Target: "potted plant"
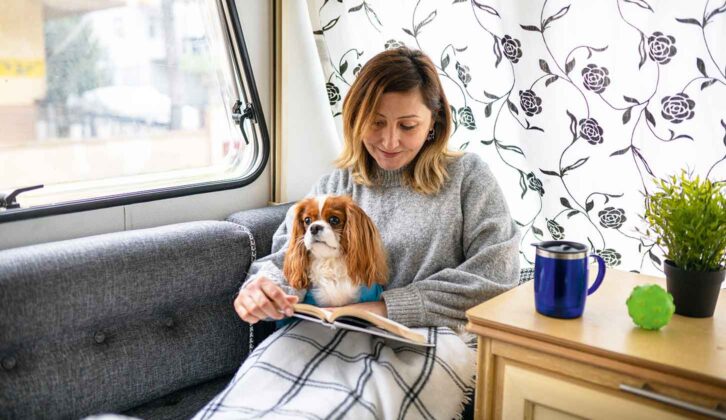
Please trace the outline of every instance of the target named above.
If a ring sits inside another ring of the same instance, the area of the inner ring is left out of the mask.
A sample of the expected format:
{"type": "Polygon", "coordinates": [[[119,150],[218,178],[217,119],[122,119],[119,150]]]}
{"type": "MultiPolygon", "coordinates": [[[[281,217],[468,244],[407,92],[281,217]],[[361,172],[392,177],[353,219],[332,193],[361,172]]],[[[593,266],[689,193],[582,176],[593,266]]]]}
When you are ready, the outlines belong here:
{"type": "Polygon", "coordinates": [[[664,180],[656,180],[657,191],[645,198],[645,218],[651,227],[645,234],[655,233],[655,242],[664,249],[666,260],[664,264],[668,292],[673,295],[676,314],[693,317],[709,317],[713,315],[723,281],[726,274],[726,183],[691,177],[681,170],[680,176],[673,175],[664,180]]]}

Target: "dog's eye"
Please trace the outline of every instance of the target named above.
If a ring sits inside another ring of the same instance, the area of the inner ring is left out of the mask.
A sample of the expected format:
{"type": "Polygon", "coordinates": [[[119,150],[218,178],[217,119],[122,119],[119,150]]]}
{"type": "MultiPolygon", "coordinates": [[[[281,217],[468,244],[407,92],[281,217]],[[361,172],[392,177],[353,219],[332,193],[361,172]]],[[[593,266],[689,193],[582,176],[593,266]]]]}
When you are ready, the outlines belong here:
{"type": "Polygon", "coordinates": [[[340,219],[337,217],[333,216],[329,218],[329,223],[332,225],[336,225],[340,223],[340,219]]]}
{"type": "Polygon", "coordinates": [[[305,225],[310,225],[311,223],[311,219],[310,217],[306,217],[305,219],[304,217],[304,221],[305,225]]]}

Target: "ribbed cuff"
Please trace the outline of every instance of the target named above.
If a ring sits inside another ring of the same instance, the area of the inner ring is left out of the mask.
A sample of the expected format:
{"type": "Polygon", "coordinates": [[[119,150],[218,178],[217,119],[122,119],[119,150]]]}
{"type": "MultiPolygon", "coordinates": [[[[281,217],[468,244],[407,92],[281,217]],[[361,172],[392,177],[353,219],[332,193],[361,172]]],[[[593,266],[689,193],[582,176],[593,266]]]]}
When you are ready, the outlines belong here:
{"type": "Polygon", "coordinates": [[[387,290],[382,293],[382,297],[386,306],[388,318],[394,321],[409,327],[415,327],[423,325],[425,311],[421,294],[417,287],[409,285],[405,287],[387,290]]]}

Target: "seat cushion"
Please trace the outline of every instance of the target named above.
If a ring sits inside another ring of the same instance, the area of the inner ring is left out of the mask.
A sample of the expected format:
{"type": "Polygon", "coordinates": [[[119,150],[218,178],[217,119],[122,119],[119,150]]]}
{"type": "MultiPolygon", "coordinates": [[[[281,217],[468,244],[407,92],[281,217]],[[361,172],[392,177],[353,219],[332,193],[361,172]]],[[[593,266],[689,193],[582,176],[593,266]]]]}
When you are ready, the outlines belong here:
{"type": "Polygon", "coordinates": [[[189,419],[200,410],[220,392],[223,391],[226,386],[232,379],[234,375],[226,375],[224,376],[202,384],[186,388],[127,411],[123,413],[124,415],[147,420],[160,420],[189,419]]]}
{"type": "Polygon", "coordinates": [[[248,326],[237,317],[232,308],[233,299],[250,263],[250,237],[240,225],[220,221],[203,221],[109,234],[0,251],[0,405],[4,418],[76,418],[99,412],[122,412],[180,389],[209,381],[234,372],[246,356],[248,326]]]}

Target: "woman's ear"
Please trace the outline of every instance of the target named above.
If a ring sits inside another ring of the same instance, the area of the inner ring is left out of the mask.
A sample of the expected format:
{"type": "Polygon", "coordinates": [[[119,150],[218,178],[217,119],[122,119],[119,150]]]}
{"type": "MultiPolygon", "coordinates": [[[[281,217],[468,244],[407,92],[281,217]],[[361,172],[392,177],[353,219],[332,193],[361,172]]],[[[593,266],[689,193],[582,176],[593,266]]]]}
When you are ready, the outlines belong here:
{"type": "Polygon", "coordinates": [[[386,285],[388,278],[388,269],[385,251],[380,234],[372,221],[363,210],[351,201],[346,207],[347,218],[345,232],[347,247],[346,260],[349,276],[356,284],[370,287],[374,284],[386,285]]]}
{"type": "Polygon", "coordinates": [[[304,239],[305,229],[301,217],[304,207],[300,201],[295,207],[291,233],[288,247],[285,255],[283,267],[283,274],[293,288],[298,289],[307,289],[309,285],[309,280],[307,275],[309,260],[307,250],[304,244],[304,239]]]}

